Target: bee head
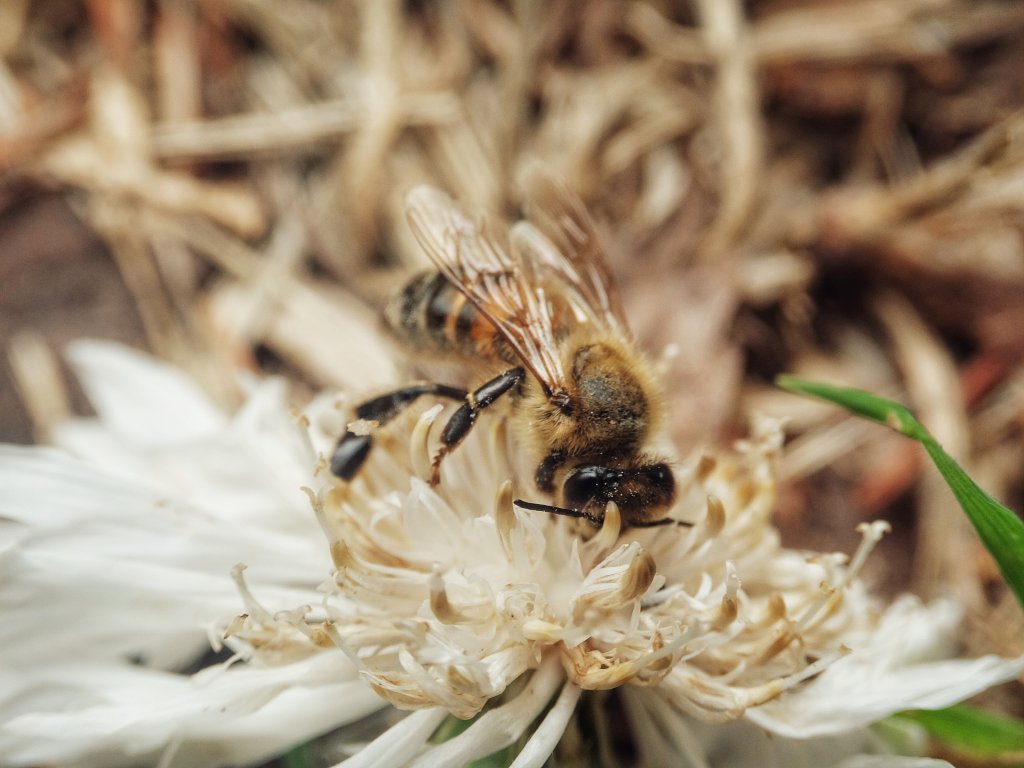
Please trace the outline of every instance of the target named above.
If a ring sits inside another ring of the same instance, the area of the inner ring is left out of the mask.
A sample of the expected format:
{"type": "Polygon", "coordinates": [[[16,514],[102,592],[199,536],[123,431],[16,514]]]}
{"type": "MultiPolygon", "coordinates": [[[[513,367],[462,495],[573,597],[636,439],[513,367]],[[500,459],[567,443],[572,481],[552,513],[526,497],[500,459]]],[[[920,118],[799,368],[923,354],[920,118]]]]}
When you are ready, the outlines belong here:
{"type": "Polygon", "coordinates": [[[580,510],[602,508],[609,502],[616,502],[627,522],[636,524],[661,519],[675,498],[675,483],[674,476],[669,466],[662,462],[622,468],[590,464],[577,467],[565,478],[562,490],[563,500],[566,506],[580,510]]]}

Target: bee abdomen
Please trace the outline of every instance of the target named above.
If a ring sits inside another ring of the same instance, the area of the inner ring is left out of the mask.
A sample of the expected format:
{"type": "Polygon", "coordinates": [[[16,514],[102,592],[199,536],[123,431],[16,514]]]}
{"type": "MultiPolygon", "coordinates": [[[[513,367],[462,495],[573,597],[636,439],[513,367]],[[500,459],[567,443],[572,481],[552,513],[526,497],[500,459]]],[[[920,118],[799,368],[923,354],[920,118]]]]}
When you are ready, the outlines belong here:
{"type": "Polygon", "coordinates": [[[494,357],[496,353],[496,329],[463,294],[438,272],[426,272],[414,277],[388,305],[385,311],[385,319],[392,330],[403,340],[420,348],[443,353],[455,353],[460,355],[494,357]]]}

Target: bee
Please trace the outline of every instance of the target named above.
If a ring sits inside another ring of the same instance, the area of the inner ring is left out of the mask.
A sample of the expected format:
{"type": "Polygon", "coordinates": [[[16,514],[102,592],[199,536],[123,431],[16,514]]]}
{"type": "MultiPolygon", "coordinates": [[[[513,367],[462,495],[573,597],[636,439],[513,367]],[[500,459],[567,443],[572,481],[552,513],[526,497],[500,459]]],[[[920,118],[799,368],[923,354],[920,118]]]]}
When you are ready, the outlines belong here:
{"type": "MultiPolygon", "coordinates": [[[[465,215],[445,193],[430,187],[417,187],[407,195],[407,217],[416,239],[437,269],[412,279],[385,309],[385,320],[398,337],[415,348],[484,362],[502,371],[471,391],[436,383],[413,384],[367,401],[355,409],[359,421],[384,425],[421,396],[428,395],[460,402],[442,430],[439,450],[433,459],[431,483],[439,483],[441,462],[469,433],[481,413],[503,397],[509,399],[512,423],[517,425],[536,461],[535,483],[538,490],[556,496],[557,505],[515,500],[519,507],[580,518],[602,526],[606,505],[615,502],[626,525],[651,526],[676,522],[665,517],[675,498],[675,479],[668,462],[645,450],[662,412],[650,365],[634,344],[597,232],[581,201],[553,180],[536,175],[527,182],[527,220],[516,223],[500,242],[485,226],[465,215]]],[[[342,480],[351,480],[365,461],[373,443],[372,430],[350,428],[339,441],[331,459],[331,471],[342,480]]]]}

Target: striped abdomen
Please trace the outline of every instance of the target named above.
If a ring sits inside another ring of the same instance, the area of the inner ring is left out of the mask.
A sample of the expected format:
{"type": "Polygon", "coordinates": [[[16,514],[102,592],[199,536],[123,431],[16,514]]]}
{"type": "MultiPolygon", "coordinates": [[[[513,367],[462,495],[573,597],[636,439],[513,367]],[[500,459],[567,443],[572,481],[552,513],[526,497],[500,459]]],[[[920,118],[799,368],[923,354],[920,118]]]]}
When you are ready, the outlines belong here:
{"type": "Polygon", "coordinates": [[[385,318],[389,326],[401,339],[418,348],[439,353],[452,353],[465,356],[509,359],[507,346],[492,324],[466,297],[438,272],[428,272],[415,276],[388,305],[385,312],[385,318]]]}

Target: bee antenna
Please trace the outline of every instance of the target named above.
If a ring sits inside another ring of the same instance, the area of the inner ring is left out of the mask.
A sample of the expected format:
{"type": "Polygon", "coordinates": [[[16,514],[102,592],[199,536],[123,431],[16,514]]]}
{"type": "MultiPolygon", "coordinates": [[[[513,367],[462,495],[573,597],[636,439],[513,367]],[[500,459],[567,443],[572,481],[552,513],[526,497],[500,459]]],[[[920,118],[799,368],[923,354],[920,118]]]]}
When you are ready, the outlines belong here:
{"type": "Polygon", "coordinates": [[[693,527],[695,523],[679,520],[672,518],[667,517],[652,521],[644,521],[632,522],[630,526],[638,528],[644,527],[646,528],[673,525],[679,527],[693,527]]]}
{"type": "Polygon", "coordinates": [[[602,522],[601,518],[581,510],[561,507],[539,503],[529,502],[521,499],[517,499],[512,503],[516,506],[526,510],[544,512],[576,518],[580,518],[585,519],[597,527],[601,527],[602,522]]]}

